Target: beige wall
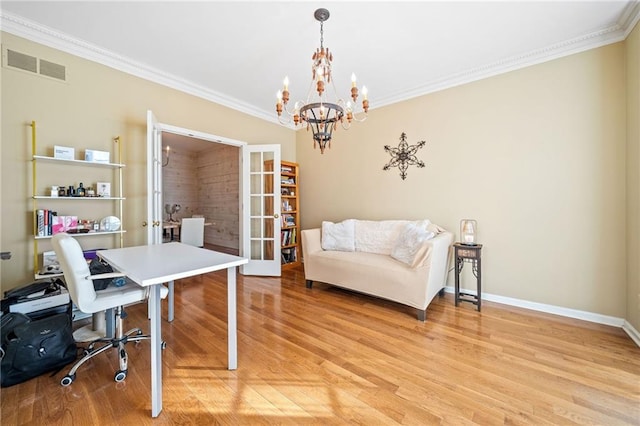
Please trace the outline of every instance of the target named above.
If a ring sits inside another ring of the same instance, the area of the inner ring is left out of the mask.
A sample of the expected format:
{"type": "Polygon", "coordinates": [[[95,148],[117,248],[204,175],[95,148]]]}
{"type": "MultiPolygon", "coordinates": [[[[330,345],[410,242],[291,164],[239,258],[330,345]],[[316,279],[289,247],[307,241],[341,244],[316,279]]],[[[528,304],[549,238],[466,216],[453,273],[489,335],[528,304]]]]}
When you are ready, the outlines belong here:
{"type": "Polygon", "coordinates": [[[335,135],[332,148],[321,155],[304,129],[297,134],[297,157],[300,167],[302,226],[307,228],[320,226],[322,220],[426,218],[458,234],[460,219],[476,218],[483,250],[483,292],[618,317],[626,316],[625,184],[626,115],[625,92],[625,43],[618,43],[371,111],[369,119],[335,135]],[[409,167],[407,180],[401,181],[397,169],[382,171],[390,157],[383,149],[383,145],[397,146],[401,132],[407,132],[409,145],[426,139],[427,145],[417,153],[426,168],[409,167]]]}
{"type": "MultiPolygon", "coordinates": [[[[13,252],[13,259],[0,262],[2,291],[31,280],[30,145],[28,121],[38,121],[39,147],[50,147],[55,144],[111,150],[114,135],[123,137],[126,187],[125,245],[143,244],[146,191],[146,109],[152,109],[161,122],[254,143],[282,143],[282,158],[300,163],[302,228],[318,227],[322,220],[340,220],[351,217],[377,219],[426,217],[457,233],[460,218],[477,218],[484,251],[484,291],[493,294],[627,318],[636,329],[640,329],[637,297],[640,289],[638,202],[640,195],[638,28],[626,41],[371,111],[368,121],[336,134],[332,149],[320,156],[306,131],[294,132],[212,103],[4,33],[1,42],[17,50],[67,65],[71,77],[65,84],[1,68],[2,113],[0,194],[1,250],[13,252]],[[382,146],[397,146],[400,133],[406,131],[410,145],[426,139],[427,144],[417,155],[427,163],[424,169],[410,167],[406,181],[401,181],[397,169],[381,170],[390,158],[382,146]]],[[[75,180],[73,171],[49,179],[75,180]]]]}
{"type": "Polygon", "coordinates": [[[640,24],[637,24],[634,30],[626,41],[627,65],[626,69],[627,83],[627,213],[627,313],[626,319],[636,330],[640,330],[640,24]]]}
{"type": "MultiPolygon", "coordinates": [[[[66,65],[69,73],[69,80],[67,84],[5,68],[0,68],[2,98],[1,163],[1,229],[0,250],[13,252],[12,260],[0,262],[0,280],[2,291],[32,281],[32,249],[31,200],[30,128],[26,124],[34,119],[38,126],[38,144],[43,149],[58,144],[76,147],[81,150],[90,145],[94,149],[111,150],[113,136],[121,135],[124,148],[126,194],[124,222],[128,231],[125,235],[125,245],[144,244],[145,234],[142,225],[146,212],[146,111],[151,108],[160,122],[256,144],[267,143],[282,143],[282,159],[295,160],[295,134],[287,129],[207,101],[20,38],[7,33],[2,33],[2,43],[18,51],[66,65]]],[[[55,182],[75,180],[79,173],[71,168],[47,177],[55,182]]],[[[114,243],[109,240],[92,242],[83,238],[80,244],[93,246],[114,243]]]]}

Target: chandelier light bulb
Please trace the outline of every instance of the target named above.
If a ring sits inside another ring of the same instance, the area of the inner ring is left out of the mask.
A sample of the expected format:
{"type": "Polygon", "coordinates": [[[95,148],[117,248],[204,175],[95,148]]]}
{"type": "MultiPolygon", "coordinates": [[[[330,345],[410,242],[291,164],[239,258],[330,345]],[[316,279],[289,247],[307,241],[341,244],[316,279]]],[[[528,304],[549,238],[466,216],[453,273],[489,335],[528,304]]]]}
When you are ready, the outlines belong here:
{"type": "Polygon", "coordinates": [[[352,73],[351,78],[352,86],[353,88],[357,87],[356,81],[356,77],[355,73],[352,73]]]}
{"type": "Polygon", "coordinates": [[[368,100],[368,90],[365,85],[364,87],[363,85],[362,90],[363,100],[368,100]]]}

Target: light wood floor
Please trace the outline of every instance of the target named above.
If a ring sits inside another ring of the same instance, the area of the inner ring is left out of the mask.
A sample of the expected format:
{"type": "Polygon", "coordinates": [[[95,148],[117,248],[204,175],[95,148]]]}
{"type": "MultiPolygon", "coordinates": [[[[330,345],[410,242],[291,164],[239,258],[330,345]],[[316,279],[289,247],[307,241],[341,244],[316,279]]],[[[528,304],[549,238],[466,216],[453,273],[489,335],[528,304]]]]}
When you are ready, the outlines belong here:
{"type": "MultiPolygon", "coordinates": [[[[114,350],[82,366],[72,386],[63,389],[58,382],[65,373],[46,375],[1,391],[1,425],[108,425],[313,424],[338,424],[563,425],[567,424],[640,425],[640,350],[621,329],[553,316],[486,302],[479,314],[471,304],[455,308],[450,294],[434,300],[429,309],[426,323],[417,322],[413,309],[320,284],[308,291],[301,270],[286,271],[281,279],[238,276],[239,369],[235,371],[226,370],[226,274],[219,272],[176,283],[176,321],[161,325],[168,348],[163,352],[164,410],[156,420],[150,418],[149,342],[129,346],[129,375],[124,383],[117,384],[112,380],[118,361],[114,350]]],[[[128,308],[127,324],[148,327],[145,304],[128,308]]]]}

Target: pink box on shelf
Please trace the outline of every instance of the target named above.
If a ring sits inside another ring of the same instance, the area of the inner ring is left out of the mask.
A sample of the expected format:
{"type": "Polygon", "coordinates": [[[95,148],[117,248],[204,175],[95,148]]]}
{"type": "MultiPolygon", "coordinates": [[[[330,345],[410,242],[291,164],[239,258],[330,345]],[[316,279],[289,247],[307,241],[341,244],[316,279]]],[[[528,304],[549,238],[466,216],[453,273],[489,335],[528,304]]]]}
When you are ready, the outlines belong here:
{"type": "Polygon", "coordinates": [[[60,233],[65,231],[64,226],[64,216],[53,216],[52,219],[52,234],[55,234],[60,233]]]}
{"type": "Polygon", "coordinates": [[[78,216],[53,216],[52,225],[52,234],[56,234],[61,232],[65,232],[71,229],[74,229],[78,227],[78,216]]]}
{"type": "Polygon", "coordinates": [[[78,227],[78,217],[76,216],[64,216],[64,225],[65,231],[67,231],[71,229],[74,229],[78,227]]]}

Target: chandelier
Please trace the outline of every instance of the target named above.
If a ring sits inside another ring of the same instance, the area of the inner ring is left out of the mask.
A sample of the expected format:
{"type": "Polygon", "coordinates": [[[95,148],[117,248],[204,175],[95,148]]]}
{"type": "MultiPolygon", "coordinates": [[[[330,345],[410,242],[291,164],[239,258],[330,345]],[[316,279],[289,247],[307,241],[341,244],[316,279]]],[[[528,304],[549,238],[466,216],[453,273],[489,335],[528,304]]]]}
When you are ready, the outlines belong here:
{"type": "Polygon", "coordinates": [[[288,86],[290,81],[285,77],[282,91],[278,91],[276,109],[280,123],[287,125],[293,122],[296,127],[305,125],[313,133],[314,147],[319,146],[321,153],[330,145],[333,133],[339,123],[346,131],[354,120],[360,122],[365,121],[369,107],[366,87],[362,86],[362,110],[361,117],[356,117],[355,107],[358,96],[358,90],[355,74],[352,74],[351,95],[352,102],[339,98],[331,74],[332,53],[323,44],[323,24],[330,16],[328,9],[320,8],[315,11],[314,16],[316,20],[320,22],[320,48],[317,48],[312,57],[312,79],[307,96],[306,101],[296,101],[291,111],[287,107],[289,96],[288,86]],[[328,101],[325,89],[327,85],[331,85],[335,101],[328,101]],[[282,117],[283,110],[287,117],[282,117]]]}

